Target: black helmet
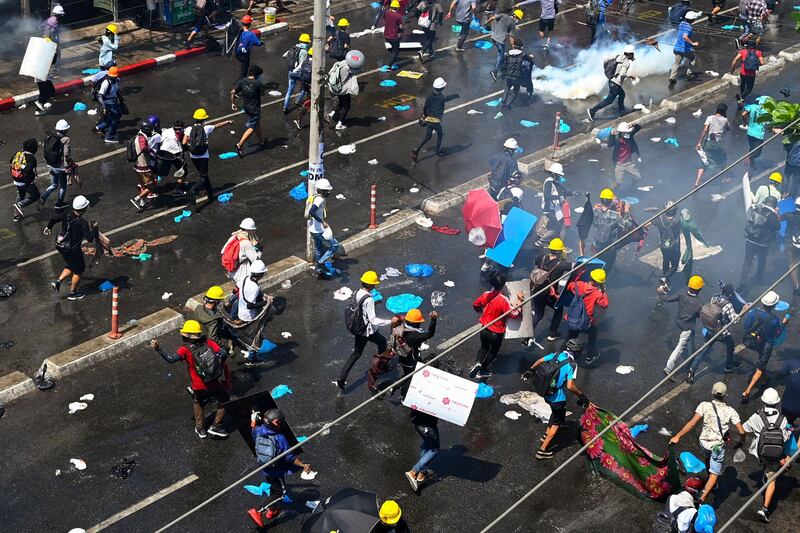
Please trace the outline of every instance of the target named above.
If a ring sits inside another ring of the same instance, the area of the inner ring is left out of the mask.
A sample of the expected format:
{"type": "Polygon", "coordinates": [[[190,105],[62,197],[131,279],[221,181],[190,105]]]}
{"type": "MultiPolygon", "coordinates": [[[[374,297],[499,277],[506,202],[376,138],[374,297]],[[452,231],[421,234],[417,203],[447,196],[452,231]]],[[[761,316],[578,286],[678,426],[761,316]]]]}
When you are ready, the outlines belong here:
{"type": "Polygon", "coordinates": [[[140,130],[141,132],[147,134],[145,135],[150,135],[152,134],[154,130],[153,126],[154,125],[149,122],[145,121],[147,122],[142,122],[140,126],[140,130]]]}
{"type": "Polygon", "coordinates": [[[576,338],[572,338],[574,339],[570,339],[566,342],[565,349],[575,355],[579,354],[583,351],[584,343],[580,340],[576,338]]]}
{"type": "Polygon", "coordinates": [[[275,422],[280,422],[281,425],[285,421],[285,417],[282,411],[278,408],[274,408],[267,411],[264,416],[265,419],[269,425],[276,425],[275,422]]]}
{"type": "Polygon", "coordinates": [[[773,196],[768,196],[764,201],[764,205],[765,205],[772,208],[776,208],[778,204],[778,200],[773,196]]]}

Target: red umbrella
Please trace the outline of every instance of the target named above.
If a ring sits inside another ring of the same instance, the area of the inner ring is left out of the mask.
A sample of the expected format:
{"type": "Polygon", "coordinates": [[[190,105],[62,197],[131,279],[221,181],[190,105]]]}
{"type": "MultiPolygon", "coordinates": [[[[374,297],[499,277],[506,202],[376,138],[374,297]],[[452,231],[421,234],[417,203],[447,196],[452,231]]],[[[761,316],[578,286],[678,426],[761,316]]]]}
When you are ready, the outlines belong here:
{"type": "Polygon", "coordinates": [[[502,229],[498,204],[485,189],[477,189],[469,192],[462,210],[465,228],[472,243],[480,246],[490,248],[494,247],[502,229]]]}

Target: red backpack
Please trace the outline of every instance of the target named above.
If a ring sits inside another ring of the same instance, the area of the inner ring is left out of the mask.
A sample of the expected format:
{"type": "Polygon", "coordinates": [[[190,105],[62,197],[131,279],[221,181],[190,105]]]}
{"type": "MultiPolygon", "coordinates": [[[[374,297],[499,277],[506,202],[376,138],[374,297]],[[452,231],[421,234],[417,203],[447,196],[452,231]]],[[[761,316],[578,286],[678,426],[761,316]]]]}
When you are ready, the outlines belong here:
{"type": "Polygon", "coordinates": [[[236,271],[239,265],[239,260],[240,242],[237,236],[233,235],[226,243],[221,252],[221,262],[226,271],[230,273],[236,271]]]}

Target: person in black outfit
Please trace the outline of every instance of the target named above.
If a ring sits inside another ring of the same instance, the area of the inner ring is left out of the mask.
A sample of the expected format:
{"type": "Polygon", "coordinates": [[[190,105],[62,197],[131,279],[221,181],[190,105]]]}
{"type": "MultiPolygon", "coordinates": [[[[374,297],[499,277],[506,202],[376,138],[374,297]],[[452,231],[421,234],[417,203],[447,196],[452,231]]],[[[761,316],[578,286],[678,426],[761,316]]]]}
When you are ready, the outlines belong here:
{"type": "Polygon", "coordinates": [[[71,276],[70,291],[66,298],[71,301],[84,299],[85,294],[77,290],[79,282],[86,267],[84,255],[81,247],[82,241],[92,242],[96,239],[98,223],[94,221],[88,222],[82,218],[84,213],[89,206],[89,202],[84,196],[80,195],[73,199],[72,206],[72,212],[68,213],[66,209],[60,214],[50,220],[45,230],[45,234],[49,234],[54,225],[60,221],[61,227],[56,240],[56,248],[67,264],[58,278],[49,285],[58,293],[63,281],[71,276]]]}
{"type": "Polygon", "coordinates": [[[16,201],[13,205],[15,212],[13,219],[15,222],[21,220],[24,216],[23,209],[28,206],[36,202],[41,196],[40,192],[35,182],[36,176],[37,161],[34,154],[37,152],[38,144],[35,138],[28,138],[22,142],[22,150],[16,153],[10,160],[12,179],[17,191],[17,197],[16,201]]]}
{"type": "Polygon", "coordinates": [[[433,132],[437,133],[436,150],[436,156],[444,156],[441,145],[444,133],[441,122],[444,112],[445,104],[449,101],[455,99],[460,98],[460,94],[446,95],[443,94],[443,89],[447,85],[444,79],[440,77],[434,81],[433,86],[434,90],[426,99],[420,124],[426,126],[426,133],[422,140],[416,148],[412,150],[411,155],[412,161],[416,162],[418,158],[419,153],[424,146],[432,137],[433,132]]]}
{"type": "Polygon", "coordinates": [[[239,142],[235,144],[236,151],[239,157],[243,157],[242,150],[250,136],[254,133],[262,149],[268,145],[268,139],[262,135],[260,123],[261,107],[261,95],[265,91],[265,87],[260,78],[264,70],[259,65],[254,65],[249,68],[247,77],[240,79],[231,91],[231,107],[233,111],[237,111],[236,99],[241,96],[243,110],[248,119],[245,123],[245,130],[239,142]]]}
{"type": "Polygon", "coordinates": [[[350,50],[351,42],[351,38],[347,31],[349,27],[349,21],[345,18],[340,18],[337,24],[337,28],[333,34],[328,36],[326,43],[326,48],[331,58],[337,61],[344,60],[348,51],[350,50]]]}
{"type": "Polygon", "coordinates": [[[762,204],[752,205],[747,211],[747,221],[745,229],[745,255],[740,277],[739,286],[744,285],[748,277],[753,258],[757,260],[756,282],[760,282],[763,278],[769,246],[777,239],[777,233],[780,228],[780,222],[777,212],[777,199],[773,196],[768,196],[762,204]]]}
{"type": "Polygon", "coordinates": [[[490,172],[488,179],[489,183],[489,192],[493,199],[498,200],[500,191],[507,187],[511,178],[520,176],[518,164],[515,156],[518,144],[515,138],[508,138],[504,143],[502,152],[492,157],[489,162],[490,172]]]}
{"type": "MultiPolygon", "coordinates": [[[[571,269],[571,263],[566,260],[564,242],[559,238],[555,238],[550,241],[547,252],[536,257],[534,269],[531,275],[531,288],[532,294],[536,294],[543,287],[557,280],[571,269]],[[544,271],[548,273],[544,282],[537,284],[534,278],[538,278],[537,271],[544,271]]],[[[550,325],[547,340],[551,342],[560,337],[559,328],[563,315],[562,310],[556,310],[554,306],[558,297],[555,285],[540,294],[533,296],[533,323],[532,328],[534,332],[537,325],[544,317],[545,307],[553,308],[553,314],[550,325]]]]}
{"type": "Polygon", "coordinates": [[[659,245],[662,256],[662,276],[660,280],[661,286],[668,288],[668,282],[678,269],[681,255],[680,248],[681,223],[677,215],[677,206],[671,201],[667,201],[664,206],[667,210],[652,223],[658,228],[660,237],[659,245]]]}
{"type": "MultiPolygon", "coordinates": [[[[507,86],[503,99],[502,107],[505,109],[511,109],[519,92],[523,79],[524,72],[523,63],[526,58],[521,48],[521,41],[513,40],[514,47],[506,55],[503,68],[507,86]]],[[[530,62],[530,57],[526,59],[530,62]]]]}

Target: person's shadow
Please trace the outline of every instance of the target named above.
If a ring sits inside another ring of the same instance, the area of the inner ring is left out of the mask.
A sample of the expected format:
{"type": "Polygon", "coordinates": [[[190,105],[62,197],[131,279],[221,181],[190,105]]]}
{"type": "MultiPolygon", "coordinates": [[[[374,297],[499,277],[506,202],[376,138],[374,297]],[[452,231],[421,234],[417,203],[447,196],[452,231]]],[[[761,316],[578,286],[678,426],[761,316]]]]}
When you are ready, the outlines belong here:
{"type": "Polygon", "coordinates": [[[426,481],[426,485],[433,485],[449,477],[455,477],[459,479],[483,483],[489,482],[497,476],[500,471],[502,465],[467,456],[467,448],[462,445],[453,445],[449,449],[441,450],[434,459],[432,465],[435,471],[434,475],[426,481]]]}

